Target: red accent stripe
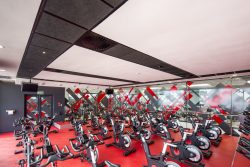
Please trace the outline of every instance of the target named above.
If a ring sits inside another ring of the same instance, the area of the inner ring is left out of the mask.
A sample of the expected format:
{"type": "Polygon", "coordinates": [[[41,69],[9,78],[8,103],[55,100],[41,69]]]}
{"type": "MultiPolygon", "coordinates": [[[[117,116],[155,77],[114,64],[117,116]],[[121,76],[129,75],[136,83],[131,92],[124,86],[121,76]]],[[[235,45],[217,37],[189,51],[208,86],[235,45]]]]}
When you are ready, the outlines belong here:
{"type": "Polygon", "coordinates": [[[41,105],[43,105],[47,102],[45,98],[43,101],[42,99],[41,105]]]}
{"type": "Polygon", "coordinates": [[[137,103],[142,96],[142,93],[139,93],[135,99],[134,98],[133,105],[137,103]]]}
{"type": "Polygon", "coordinates": [[[89,95],[88,94],[84,94],[83,98],[87,100],[89,97],[89,95]]]}
{"type": "Polygon", "coordinates": [[[185,97],[185,98],[187,101],[191,99],[193,96],[191,93],[188,93],[185,97]]]}
{"type": "Polygon", "coordinates": [[[170,91],[176,91],[177,89],[177,88],[174,84],[170,89],[170,91]]]}
{"type": "Polygon", "coordinates": [[[218,108],[219,112],[225,115],[229,114],[228,113],[220,107],[218,105],[218,108]]]}
{"type": "Polygon", "coordinates": [[[224,122],[219,116],[215,114],[212,118],[219,124],[223,123],[224,122]]]}
{"type": "Polygon", "coordinates": [[[28,101],[31,97],[32,96],[26,96],[26,101],[28,101]]]}
{"type": "Polygon", "coordinates": [[[151,96],[152,94],[152,96],[157,98],[158,99],[157,95],[155,94],[153,90],[149,87],[146,87],[146,89],[151,96]]]}
{"type": "Polygon", "coordinates": [[[34,113],[35,118],[39,119],[37,118],[40,116],[36,113],[35,115],[34,113]]]}
{"type": "Polygon", "coordinates": [[[41,111],[41,117],[44,118],[46,113],[44,112],[46,111],[41,111]]]}
{"type": "Polygon", "coordinates": [[[79,88],[76,88],[74,92],[77,94],[79,94],[81,92],[79,88]]]}
{"type": "Polygon", "coordinates": [[[188,84],[186,85],[190,87],[193,83],[194,82],[188,81],[185,83],[188,84]]]}
{"type": "Polygon", "coordinates": [[[106,95],[106,93],[101,91],[97,98],[97,103],[100,103],[102,100],[106,95]]]}

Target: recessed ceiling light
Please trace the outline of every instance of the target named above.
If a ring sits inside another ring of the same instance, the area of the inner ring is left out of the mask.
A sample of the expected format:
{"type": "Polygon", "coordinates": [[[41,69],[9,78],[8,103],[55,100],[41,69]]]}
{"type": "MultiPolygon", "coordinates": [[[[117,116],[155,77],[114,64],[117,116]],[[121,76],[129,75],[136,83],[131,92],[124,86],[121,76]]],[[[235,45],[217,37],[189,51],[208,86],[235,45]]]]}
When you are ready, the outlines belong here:
{"type": "Polygon", "coordinates": [[[2,45],[0,45],[0,49],[6,48],[2,45]]]}
{"type": "Polygon", "coordinates": [[[250,80],[249,80],[246,82],[250,84],[250,80]]]}
{"type": "Polygon", "coordinates": [[[41,53],[46,54],[46,52],[44,51],[41,53]]]}
{"type": "Polygon", "coordinates": [[[0,69],[0,72],[5,72],[7,70],[4,69],[0,69]]]}

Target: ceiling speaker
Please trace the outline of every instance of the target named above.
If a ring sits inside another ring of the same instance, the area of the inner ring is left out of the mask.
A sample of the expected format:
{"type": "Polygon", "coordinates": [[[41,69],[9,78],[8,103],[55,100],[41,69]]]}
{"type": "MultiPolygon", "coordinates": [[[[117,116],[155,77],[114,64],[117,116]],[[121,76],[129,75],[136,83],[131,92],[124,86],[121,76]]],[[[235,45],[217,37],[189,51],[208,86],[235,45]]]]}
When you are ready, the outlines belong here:
{"type": "Polygon", "coordinates": [[[106,94],[110,95],[114,93],[114,89],[108,88],[105,90],[106,94]]]}

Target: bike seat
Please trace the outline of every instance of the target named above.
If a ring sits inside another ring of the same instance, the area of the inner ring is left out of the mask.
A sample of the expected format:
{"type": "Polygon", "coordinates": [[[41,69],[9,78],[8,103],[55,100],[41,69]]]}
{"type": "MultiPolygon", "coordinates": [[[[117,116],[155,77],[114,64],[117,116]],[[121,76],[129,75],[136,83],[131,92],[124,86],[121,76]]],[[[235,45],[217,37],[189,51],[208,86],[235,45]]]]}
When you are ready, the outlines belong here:
{"type": "Polygon", "coordinates": [[[160,156],[155,155],[151,155],[150,158],[156,160],[160,160],[160,156]]]}
{"type": "Polygon", "coordinates": [[[105,161],[105,164],[109,167],[120,167],[120,165],[114,164],[109,161],[105,161]]]}
{"type": "Polygon", "coordinates": [[[177,145],[182,143],[181,142],[181,141],[176,141],[171,144],[177,145]]]}

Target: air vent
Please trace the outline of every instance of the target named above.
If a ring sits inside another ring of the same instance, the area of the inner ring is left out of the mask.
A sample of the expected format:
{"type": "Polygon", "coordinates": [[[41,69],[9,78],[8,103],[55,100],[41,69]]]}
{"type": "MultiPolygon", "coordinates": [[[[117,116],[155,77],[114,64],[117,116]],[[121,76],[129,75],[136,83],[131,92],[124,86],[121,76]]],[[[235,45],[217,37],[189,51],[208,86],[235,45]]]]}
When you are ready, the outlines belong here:
{"type": "Polygon", "coordinates": [[[101,52],[105,51],[110,48],[116,45],[117,43],[111,40],[100,35],[90,31],[90,32],[84,34],[75,44],[79,46],[83,47],[96,51],[101,52]]]}

